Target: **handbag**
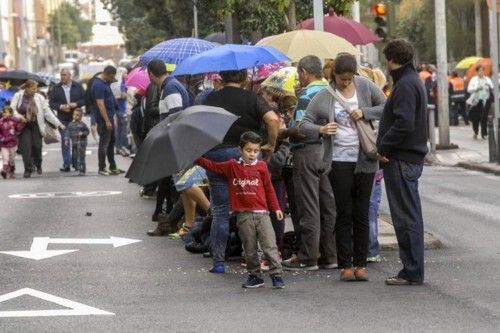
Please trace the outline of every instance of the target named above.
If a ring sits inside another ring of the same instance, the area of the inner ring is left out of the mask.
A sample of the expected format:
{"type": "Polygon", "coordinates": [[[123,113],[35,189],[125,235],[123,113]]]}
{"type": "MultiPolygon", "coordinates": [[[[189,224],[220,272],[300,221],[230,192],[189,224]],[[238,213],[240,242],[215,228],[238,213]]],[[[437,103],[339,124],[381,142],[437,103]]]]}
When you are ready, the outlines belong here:
{"type": "MultiPolygon", "coordinates": [[[[377,160],[377,156],[378,154],[376,144],[376,135],[371,122],[364,119],[360,119],[355,122],[358,134],[360,145],[363,151],[370,159],[377,160]]],[[[338,95],[330,85],[327,88],[337,102],[343,107],[349,110],[348,106],[338,95]]]]}
{"type": "Polygon", "coordinates": [[[45,121],[45,128],[43,136],[43,139],[45,144],[49,144],[56,143],[60,141],[60,135],[57,129],[57,128],[47,121],[45,121]]]}

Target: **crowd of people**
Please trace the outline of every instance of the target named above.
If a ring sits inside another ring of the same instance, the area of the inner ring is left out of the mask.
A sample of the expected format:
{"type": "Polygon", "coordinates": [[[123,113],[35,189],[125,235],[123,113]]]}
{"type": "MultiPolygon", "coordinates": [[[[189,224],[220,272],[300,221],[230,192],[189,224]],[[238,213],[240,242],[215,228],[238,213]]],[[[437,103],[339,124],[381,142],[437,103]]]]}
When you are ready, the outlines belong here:
{"type": "Polygon", "coordinates": [[[427,148],[427,93],[413,64],[413,47],[404,40],[394,40],[387,45],[385,53],[394,83],[392,93],[387,100],[381,88],[385,85],[385,78],[380,77],[381,72],[368,69],[359,70],[355,57],[349,54],[340,54],[332,61],[323,66],[321,59],[313,55],[302,58],[296,65],[299,84],[293,94],[261,84],[265,77],[249,82],[248,70],[221,72],[210,77],[214,86],[198,92],[186,79],[173,77],[161,60],[152,60],[146,68],[152,82],[142,95],[137,94],[130,127],[139,145],[152,127],[163,119],[196,103],[223,108],[239,117],[226,134],[222,143],[199,158],[193,167],[146,186],[141,191],[142,197],[156,197],[157,204],[151,219],[159,223],[148,235],[181,238],[187,250],[212,259],[211,273],[226,273],[226,262],[229,257],[243,255],[242,264],[247,268],[248,278],[243,284],[244,289],[263,286],[262,272],[269,272],[274,288],[284,288],[282,270],[340,269],[340,281],[365,281],[369,279],[367,263],[380,261],[380,251],[377,239],[377,217],[384,177],[392,215],[401,251],[402,269],[397,275],[386,280],[387,285],[421,284],[424,280],[423,225],[418,185],[427,148]],[[363,150],[357,128],[357,121],[364,121],[374,125],[380,120],[377,144],[379,155],[374,157],[363,150]],[[285,233],[285,217],[289,213],[294,230],[285,233]]]}
{"type": "Polygon", "coordinates": [[[208,76],[176,77],[172,75],[173,69],[157,58],[146,65],[151,84],[144,91],[122,85],[113,91],[116,69],[110,65],[89,81],[86,92],[80,84],[72,80],[69,71],[61,70],[61,83],[51,89],[47,99],[38,94],[36,82],[28,81],[4,110],[0,128],[3,162],[2,176],[14,175],[13,155],[18,144],[23,157],[24,177],[30,177],[32,172],[42,173],[41,146],[47,127],[59,127],[63,162],[60,172],[69,172],[72,166],[81,176],[86,173],[85,154],[87,137],[95,128],[99,136],[98,159],[98,174],[105,176],[122,173],[114,158],[115,150],[126,157],[131,146],[139,149],[153,127],[166,118],[195,104],[221,107],[238,117],[225,136],[223,142],[200,157],[192,167],[142,187],[140,193],[143,198],[156,198],[156,207],[151,217],[158,227],[146,233],[151,236],[167,236],[183,239],[187,250],[212,258],[211,273],[225,274],[227,257],[243,254],[242,265],[246,266],[249,275],[242,287],[254,288],[263,286],[262,272],[269,271],[274,288],[284,288],[282,270],[340,269],[340,281],[368,281],[367,263],[380,261],[377,230],[377,215],[384,178],[393,221],[398,240],[403,268],[397,275],[384,281],[389,285],[421,284],[424,279],[423,224],[418,185],[427,148],[427,93],[413,64],[414,49],[407,41],[397,39],[388,43],[384,52],[394,84],[388,100],[382,89],[386,82],[382,71],[359,67],[353,55],[342,53],[323,66],[322,60],[313,55],[302,58],[296,65],[298,84],[293,92],[265,86],[262,82],[271,72],[253,81],[247,70],[225,71],[208,76]],[[378,123],[377,156],[369,155],[362,143],[360,121],[375,127],[378,123]],[[90,129],[82,122],[83,106],[92,119],[90,129]],[[285,217],[289,213],[294,231],[285,233],[285,217]],[[128,142],[128,130],[133,142],[128,142]]]}

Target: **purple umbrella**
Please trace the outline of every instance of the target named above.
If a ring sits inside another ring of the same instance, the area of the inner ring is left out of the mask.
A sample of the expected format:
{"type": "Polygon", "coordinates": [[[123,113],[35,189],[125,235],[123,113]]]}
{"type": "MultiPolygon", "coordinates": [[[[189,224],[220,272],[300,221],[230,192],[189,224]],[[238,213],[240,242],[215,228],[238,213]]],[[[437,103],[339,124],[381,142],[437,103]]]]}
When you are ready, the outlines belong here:
{"type": "MultiPolygon", "coordinates": [[[[354,45],[363,45],[379,41],[380,39],[370,30],[362,24],[344,17],[338,16],[332,11],[330,11],[328,16],[324,16],[324,31],[327,31],[345,39],[354,45]]],[[[314,30],[314,19],[310,18],[300,23],[299,28],[300,29],[314,30]]]]}

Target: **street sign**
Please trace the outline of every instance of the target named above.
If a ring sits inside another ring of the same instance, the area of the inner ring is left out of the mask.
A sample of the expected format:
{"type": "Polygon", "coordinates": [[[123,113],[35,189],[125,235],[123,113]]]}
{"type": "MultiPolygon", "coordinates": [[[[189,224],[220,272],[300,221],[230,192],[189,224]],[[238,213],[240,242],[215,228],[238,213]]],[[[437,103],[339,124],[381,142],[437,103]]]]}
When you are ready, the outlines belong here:
{"type": "Polygon", "coordinates": [[[141,240],[123,238],[110,236],[108,239],[85,239],[61,238],[39,237],[34,237],[31,247],[29,251],[0,251],[0,253],[21,257],[34,260],[40,260],[77,251],[79,249],[59,250],[47,250],[49,244],[86,244],[97,245],[108,244],[113,245],[114,248],[132,244],[137,242],[141,242],[141,240]]]}
{"type": "Polygon", "coordinates": [[[29,288],[25,288],[9,293],[0,296],[0,303],[6,301],[27,295],[47,301],[70,309],[44,310],[0,311],[0,317],[37,317],[60,316],[73,316],[96,315],[114,315],[114,313],[105,311],[70,300],[59,297],[53,295],[29,288]]]}
{"type": "Polygon", "coordinates": [[[74,191],[72,192],[52,192],[34,193],[30,193],[9,195],[9,198],[18,199],[22,199],[55,198],[60,198],[83,197],[96,197],[113,195],[117,195],[123,193],[119,191],[74,191]]]}

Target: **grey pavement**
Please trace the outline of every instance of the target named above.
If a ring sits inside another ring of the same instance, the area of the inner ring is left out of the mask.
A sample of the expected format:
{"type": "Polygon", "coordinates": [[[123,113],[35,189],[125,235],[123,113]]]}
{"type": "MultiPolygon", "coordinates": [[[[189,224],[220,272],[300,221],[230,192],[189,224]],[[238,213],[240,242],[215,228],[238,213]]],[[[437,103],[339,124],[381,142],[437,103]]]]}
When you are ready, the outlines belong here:
{"type": "MultiPolygon", "coordinates": [[[[382,263],[368,265],[370,281],[365,283],[344,283],[339,281],[337,269],[283,274],[288,287],[283,290],[273,290],[266,276],[266,287],[258,290],[245,290],[240,287],[246,274],[236,258],[229,261],[226,275],[214,275],[208,272],[211,260],[186,252],[179,240],[146,237],[145,231],[155,226],[150,220],[154,202],[138,198],[138,187],[121,176],[98,177],[95,146],[89,148],[88,175],[83,177],[58,173],[62,159],[56,145],[51,145],[44,159],[44,175],[30,179],[0,180],[0,251],[28,251],[35,237],[94,239],[104,239],[111,236],[142,240],[140,242],[114,248],[110,245],[49,244],[48,250],[78,249],[78,251],[38,261],[0,253],[0,296],[26,287],[115,314],[113,315],[76,315],[48,317],[4,317],[12,311],[59,310],[69,308],[30,296],[23,296],[0,303],[0,332],[329,332],[341,330],[369,330],[373,332],[497,332],[500,324],[500,241],[500,208],[498,204],[499,177],[452,167],[426,167],[420,183],[426,229],[444,243],[443,249],[426,251],[426,283],[419,287],[386,287],[382,281],[400,270],[397,251],[382,251],[382,263]],[[54,192],[115,191],[120,193],[110,196],[23,198],[10,198],[13,194],[54,192]]],[[[381,219],[388,214],[387,201],[382,198],[381,219]]],[[[118,157],[118,165],[125,169],[131,160],[118,157]]]]}
{"type": "MultiPolygon", "coordinates": [[[[471,126],[460,125],[462,126],[450,126],[450,143],[458,145],[458,149],[447,149],[437,150],[435,156],[428,156],[433,165],[454,166],[458,166],[468,169],[491,173],[498,175],[500,175],[500,165],[496,163],[489,163],[489,148],[488,139],[473,139],[473,132],[471,126]]],[[[436,138],[439,138],[439,131],[436,127],[436,138]]]]}

